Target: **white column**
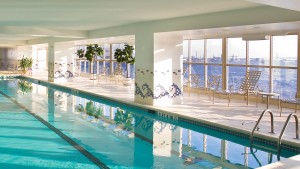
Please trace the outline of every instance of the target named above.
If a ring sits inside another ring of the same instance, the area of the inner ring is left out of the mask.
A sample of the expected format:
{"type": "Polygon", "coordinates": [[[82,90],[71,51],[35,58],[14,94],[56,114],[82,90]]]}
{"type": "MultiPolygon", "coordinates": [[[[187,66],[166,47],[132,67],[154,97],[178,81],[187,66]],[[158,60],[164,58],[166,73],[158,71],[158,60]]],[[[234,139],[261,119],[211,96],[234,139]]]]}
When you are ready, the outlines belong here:
{"type": "Polygon", "coordinates": [[[182,46],[183,41],[182,36],[174,33],[158,33],[160,34],[155,34],[154,39],[154,78],[155,96],[160,96],[154,100],[154,105],[168,105],[181,103],[182,97],[183,84],[182,71],[183,66],[182,61],[182,52],[183,44],[182,46]],[[168,95],[165,93],[168,92],[168,95]]]}
{"type": "Polygon", "coordinates": [[[169,33],[152,34],[154,33],[143,32],[136,34],[135,40],[136,38],[136,44],[135,48],[136,52],[136,59],[135,98],[135,102],[143,104],[156,105],[169,105],[174,104],[181,103],[182,97],[183,82],[182,77],[182,37],[183,36],[169,33]]]}
{"type": "Polygon", "coordinates": [[[48,57],[47,55],[48,61],[48,82],[54,82],[54,65],[55,61],[54,52],[54,42],[49,42],[48,45],[48,57]]]}
{"type": "Polygon", "coordinates": [[[135,48],[136,56],[135,54],[136,60],[136,68],[135,73],[136,71],[135,82],[135,102],[142,104],[154,105],[153,104],[153,87],[154,81],[153,83],[154,75],[154,59],[153,55],[154,45],[154,37],[153,33],[141,32],[136,34],[135,39],[135,44],[136,42],[135,48]]]}
{"type": "Polygon", "coordinates": [[[190,148],[192,145],[192,139],[191,130],[188,130],[188,141],[187,139],[188,142],[187,144],[190,148]]]}
{"type": "Polygon", "coordinates": [[[221,161],[224,162],[227,160],[228,156],[226,155],[228,155],[227,150],[228,152],[228,144],[226,140],[221,140],[221,161]]]}
{"type": "Polygon", "coordinates": [[[207,135],[205,134],[203,134],[203,152],[207,152],[207,135]]]}

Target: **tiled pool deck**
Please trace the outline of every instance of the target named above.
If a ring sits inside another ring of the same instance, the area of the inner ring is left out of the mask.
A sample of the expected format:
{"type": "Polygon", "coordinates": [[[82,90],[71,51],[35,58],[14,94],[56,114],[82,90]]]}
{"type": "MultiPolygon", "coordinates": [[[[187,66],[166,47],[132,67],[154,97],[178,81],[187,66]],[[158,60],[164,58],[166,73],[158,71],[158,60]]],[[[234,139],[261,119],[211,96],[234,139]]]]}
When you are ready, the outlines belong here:
{"type": "MultiPolygon", "coordinates": [[[[184,94],[182,104],[167,106],[156,106],[142,105],[134,103],[134,88],[124,87],[120,84],[115,85],[114,83],[105,80],[99,81],[81,77],[82,78],[76,78],[69,82],[54,82],[56,84],[88,92],[123,102],[129,104],[133,104],[142,107],[151,108],[161,112],[170,113],[177,116],[183,116],[188,119],[203,121],[210,124],[214,124],[229,128],[234,128],[239,131],[245,133],[250,133],[255,124],[255,122],[259,117],[262,111],[266,109],[266,104],[259,103],[257,108],[255,102],[251,102],[247,107],[245,100],[233,100],[228,108],[227,104],[227,100],[217,98],[214,105],[207,95],[190,94],[192,95],[184,94]]],[[[255,132],[257,133],[271,137],[276,141],[288,115],[294,111],[293,109],[283,109],[283,114],[280,118],[279,113],[280,109],[278,109],[277,105],[270,105],[269,109],[274,113],[274,120],[275,134],[270,134],[270,118],[267,113],[259,126],[260,130],[255,132]]],[[[300,140],[295,140],[295,122],[292,118],[282,140],[291,142],[298,147],[300,147],[300,140]]],[[[47,76],[43,75],[33,75],[31,78],[47,81],[47,76]]],[[[300,161],[296,161],[298,166],[300,161]]],[[[297,113],[298,117],[299,113],[297,113]]]]}
{"type": "MultiPolygon", "coordinates": [[[[251,131],[253,128],[262,111],[266,109],[266,103],[259,103],[257,108],[255,102],[251,102],[247,107],[245,100],[232,100],[230,105],[228,108],[226,99],[218,98],[215,99],[215,104],[212,104],[212,102],[207,95],[190,94],[192,95],[184,94],[183,96],[183,100],[181,104],[166,106],[157,106],[141,105],[134,102],[134,88],[125,87],[120,84],[115,84],[109,81],[90,80],[87,78],[80,77],[82,78],[76,78],[69,82],[54,82],[56,84],[88,92],[110,98],[126,103],[148,108],[152,108],[159,111],[170,113],[188,118],[193,120],[197,119],[202,121],[203,120],[209,123],[213,123],[220,124],[224,126],[233,127],[238,130],[251,131]]],[[[277,139],[288,115],[295,110],[283,108],[283,113],[281,117],[279,115],[280,109],[278,109],[277,105],[270,105],[269,109],[274,113],[274,122],[275,134],[270,134],[270,119],[269,114],[266,114],[259,126],[261,131],[256,131],[256,133],[262,133],[277,139]]],[[[287,129],[283,137],[284,140],[289,140],[299,144],[300,147],[300,140],[295,140],[295,123],[294,119],[291,119],[287,129]]],[[[31,78],[47,81],[47,76],[32,76],[31,78]]]]}

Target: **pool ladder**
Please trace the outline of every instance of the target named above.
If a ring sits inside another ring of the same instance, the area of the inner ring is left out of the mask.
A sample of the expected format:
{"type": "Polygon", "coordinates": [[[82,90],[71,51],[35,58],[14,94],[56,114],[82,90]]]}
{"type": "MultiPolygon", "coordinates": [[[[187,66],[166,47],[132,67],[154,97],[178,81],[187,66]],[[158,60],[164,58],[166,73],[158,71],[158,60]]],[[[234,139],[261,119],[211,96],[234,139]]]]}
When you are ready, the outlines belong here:
{"type": "MultiPolygon", "coordinates": [[[[277,159],[280,160],[281,149],[282,137],[286,129],[286,128],[290,121],[290,118],[293,116],[295,119],[295,124],[296,128],[295,133],[296,131],[296,138],[294,139],[299,139],[299,123],[297,115],[295,113],[291,113],[287,118],[287,119],[279,136],[277,143],[277,159]]],[[[271,120],[271,129],[270,133],[275,134],[274,129],[274,117],[272,112],[268,108],[261,113],[261,114],[252,131],[250,137],[250,146],[252,150],[252,147],[254,138],[254,134],[255,130],[260,122],[263,116],[268,112],[270,114],[271,120]]]]}
{"type": "Polygon", "coordinates": [[[278,149],[277,159],[280,160],[281,146],[283,133],[284,133],[289,122],[291,117],[293,116],[295,120],[295,126],[296,138],[294,139],[299,139],[299,123],[297,115],[295,113],[291,113],[287,118],[287,119],[279,136],[277,144],[277,151],[278,149]]]}

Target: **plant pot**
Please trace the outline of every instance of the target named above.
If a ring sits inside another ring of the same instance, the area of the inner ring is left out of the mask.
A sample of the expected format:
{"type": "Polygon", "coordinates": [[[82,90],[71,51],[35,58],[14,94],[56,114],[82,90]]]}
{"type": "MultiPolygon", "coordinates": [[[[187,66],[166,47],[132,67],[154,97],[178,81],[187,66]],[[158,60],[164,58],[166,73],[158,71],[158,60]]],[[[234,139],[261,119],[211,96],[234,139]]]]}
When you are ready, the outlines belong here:
{"type": "Polygon", "coordinates": [[[127,78],[123,79],[123,85],[126,86],[131,86],[132,80],[131,82],[131,78],[127,78]]]}
{"type": "Polygon", "coordinates": [[[97,75],[95,74],[90,74],[90,80],[96,80],[97,79],[97,75]]]}

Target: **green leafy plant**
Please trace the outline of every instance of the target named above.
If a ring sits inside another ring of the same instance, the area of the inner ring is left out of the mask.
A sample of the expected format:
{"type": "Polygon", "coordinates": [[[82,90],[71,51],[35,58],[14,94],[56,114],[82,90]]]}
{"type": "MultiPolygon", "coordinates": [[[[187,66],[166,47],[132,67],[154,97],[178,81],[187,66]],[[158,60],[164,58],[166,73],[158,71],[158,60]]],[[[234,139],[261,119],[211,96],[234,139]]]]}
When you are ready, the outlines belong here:
{"type": "Polygon", "coordinates": [[[19,90],[23,93],[31,93],[33,88],[32,85],[33,84],[27,81],[22,80],[18,82],[18,86],[19,90]]]}
{"type": "Polygon", "coordinates": [[[118,108],[114,118],[114,120],[116,123],[117,124],[122,124],[124,125],[124,129],[128,130],[129,131],[133,129],[132,125],[133,117],[132,113],[126,111],[122,109],[118,108]]]}
{"type": "Polygon", "coordinates": [[[128,64],[133,64],[135,63],[135,59],[133,55],[134,47],[127,44],[125,44],[125,48],[123,50],[118,48],[115,52],[114,55],[115,58],[118,63],[121,64],[122,62],[126,63],[126,70],[127,74],[126,76],[128,79],[129,75],[128,64]]]}
{"type": "Polygon", "coordinates": [[[94,116],[95,118],[99,118],[103,113],[103,109],[100,107],[96,109],[94,116]]]}
{"type": "Polygon", "coordinates": [[[85,109],[86,113],[90,116],[94,116],[95,112],[95,110],[94,103],[92,101],[90,101],[86,103],[86,105],[85,109]]]}
{"type": "Polygon", "coordinates": [[[77,105],[75,106],[75,110],[78,112],[84,112],[85,110],[82,104],[77,105]]]}
{"type": "Polygon", "coordinates": [[[27,69],[32,67],[33,60],[31,59],[33,58],[28,58],[23,56],[20,61],[20,66],[23,71],[26,71],[27,69]]]}
{"type": "Polygon", "coordinates": [[[90,73],[94,73],[92,72],[93,68],[92,63],[93,63],[97,56],[103,56],[104,52],[103,48],[98,46],[97,44],[90,44],[89,46],[88,44],[86,50],[81,49],[77,50],[75,54],[80,58],[86,58],[86,60],[87,60],[91,63],[90,66],[90,73]]]}
{"type": "Polygon", "coordinates": [[[84,56],[84,50],[82,49],[78,49],[75,54],[80,58],[83,58],[84,56]]]}

